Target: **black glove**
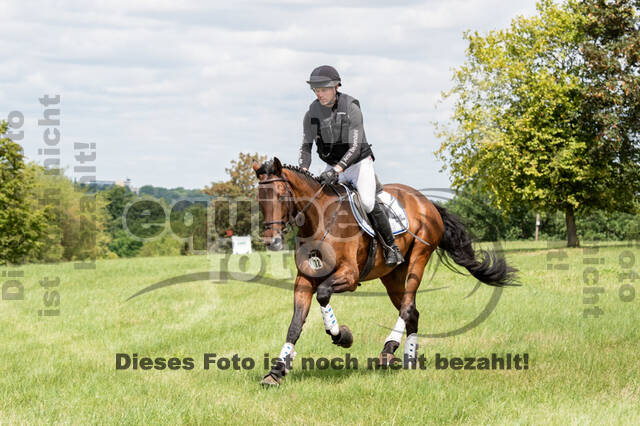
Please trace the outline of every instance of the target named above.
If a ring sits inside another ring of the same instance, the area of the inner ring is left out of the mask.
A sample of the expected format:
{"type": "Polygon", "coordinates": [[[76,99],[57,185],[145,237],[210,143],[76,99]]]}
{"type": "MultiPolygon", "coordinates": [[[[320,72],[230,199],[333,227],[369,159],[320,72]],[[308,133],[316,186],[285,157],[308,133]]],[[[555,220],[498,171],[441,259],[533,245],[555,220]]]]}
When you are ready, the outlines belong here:
{"type": "Polygon", "coordinates": [[[338,182],[338,173],[335,169],[331,169],[322,173],[319,178],[321,183],[324,184],[333,184],[338,182]]]}

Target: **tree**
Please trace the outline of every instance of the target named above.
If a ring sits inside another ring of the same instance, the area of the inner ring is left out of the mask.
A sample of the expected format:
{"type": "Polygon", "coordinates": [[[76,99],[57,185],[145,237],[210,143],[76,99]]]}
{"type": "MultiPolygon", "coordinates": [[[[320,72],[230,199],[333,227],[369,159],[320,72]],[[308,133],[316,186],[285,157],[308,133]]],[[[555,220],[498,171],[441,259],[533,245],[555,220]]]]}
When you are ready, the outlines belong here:
{"type": "MultiPolygon", "coordinates": [[[[109,244],[109,249],[120,257],[135,257],[143,245],[143,242],[131,236],[132,232],[127,233],[124,227],[124,217],[126,207],[132,203],[136,197],[128,188],[115,186],[109,190],[101,193],[101,197],[105,200],[108,217],[107,226],[107,231],[111,237],[111,241],[109,244]]],[[[134,221],[126,221],[127,225],[133,225],[134,221]]]]}
{"type": "Polygon", "coordinates": [[[231,228],[235,234],[244,235],[251,235],[253,248],[263,248],[264,244],[261,237],[260,216],[252,217],[251,212],[257,210],[255,206],[257,202],[257,181],[252,165],[253,161],[263,162],[267,160],[267,156],[240,152],[237,160],[231,160],[231,167],[224,169],[230,177],[229,181],[213,183],[202,192],[213,197],[212,203],[214,216],[215,234],[219,237],[223,237],[227,229],[231,228]],[[237,214],[234,222],[231,218],[231,208],[235,204],[237,214]]]}
{"type": "Polygon", "coordinates": [[[163,199],[169,204],[182,200],[192,198],[202,198],[201,190],[195,189],[185,189],[182,187],[173,188],[169,189],[161,187],[157,187],[150,185],[145,185],[139,188],[138,194],[141,196],[146,195],[163,199]]]}
{"type": "Polygon", "coordinates": [[[42,166],[30,162],[26,167],[25,172],[33,182],[29,196],[32,200],[37,211],[43,215],[46,223],[44,234],[40,240],[40,247],[26,260],[33,261],[55,262],[63,260],[75,260],[94,259],[114,256],[107,247],[110,239],[105,230],[107,219],[104,201],[94,194],[86,192],[88,188],[76,185],[66,176],[61,169],[46,169],[42,166]]]}
{"type": "Polygon", "coordinates": [[[634,181],[621,180],[621,176],[634,176],[640,169],[625,152],[626,146],[611,144],[604,150],[597,139],[593,124],[584,118],[586,110],[598,110],[589,94],[589,81],[585,72],[586,61],[581,51],[588,39],[588,17],[577,11],[581,7],[573,0],[559,6],[548,0],[542,0],[537,5],[539,16],[515,18],[508,30],[491,31],[485,37],[475,33],[464,33],[469,43],[466,63],[454,72],[454,88],[442,97],[455,99],[452,127],[438,125],[439,135],[443,141],[437,154],[450,170],[455,189],[472,182],[477,189],[492,193],[498,207],[508,212],[516,205],[525,205],[531,209],[552,213],[558,210],[564,211],[569,246],[578,246],[575,214],[597,208],[613,210],[630,208],[629,200],[621,200],[611,188],[624,188],[624,193],[630,193],[634,181]]]}
{"type": "Polygon", "coordinates": [[[483,193],[473,189],[470,185],[464,185],[454,197],[445,204],[447,209],[464,219],[465,224],[474,238],[480,241],[491,241],[519,239],[528,239],[533,237],[535,233],[535,214],[522,205],[513,205],[509,215],[504,215],[502,211],[495,207],[490,194],[483,193]]]}
{"type": "Polygon", "coordinates": [[[260,155],[256,153],[252,154],[239,152],[238,160],[231,160],[231,167],[224,169],[229,174],[230,178],[228,183],[239,189],[241,195],[251,198],[255,198],[257,195],[257,182],[255,172],[252,167],[253,161],[257,161],[261,163],[267,160],[267,156],[260,155]]]}
{"type": "Polygon", "coordinates": [[[32,255],[41,245],[40,241],[44,232],[46,224],[44,215],[36,209],[36,205],[33,200],[29,198],[29,192],[33,186],[33,180],[25,172],[25,164],[21,146],[5,136],[9,125],[5,122],[0,122],[0,264],[23,262],[28,257],[32,255]]]}
{"type": "Polygon", "coordinates": [[[601,190],[616,194],[618,209],[627,212],[633,211],[633,202],[638,196],[640,189],[640,108],[640,2],[631,0],[606,1],[602,0],[583,0],[573,5],[573,13],[583,16],[580,30],[584,35],[579,47],[584,63],[581,69],[581,78],[584,83],[584,102],[581,117],[581,126],[587,130],[592,141],[589,155],[607,163],[607,185],[601,190]]]}

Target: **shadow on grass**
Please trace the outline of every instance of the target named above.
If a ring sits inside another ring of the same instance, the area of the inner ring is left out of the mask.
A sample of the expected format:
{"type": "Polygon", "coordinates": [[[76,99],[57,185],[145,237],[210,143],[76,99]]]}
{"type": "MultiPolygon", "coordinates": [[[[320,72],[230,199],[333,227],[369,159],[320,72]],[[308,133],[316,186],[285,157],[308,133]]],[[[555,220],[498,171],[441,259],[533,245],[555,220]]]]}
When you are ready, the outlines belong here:
{"type": "MultiPolygon", "coordinates": [[[[174,285],[202,281],[208,282],[209,284],[220,285],[230,284],[236,281],[242,281],[248,283],[253,283],[288,290],[292,290],[294,286],[293,280],[272,278],[264,275],[253,275],[240,272],[218,271],[204,271],[172,277],[146,287],[140,290],[125,300],[125,302],[149,292],[174,285]]],[[[385,296],[389,294],[385,291],[360,291],[351,293],[341,293],[346,296],[371,297],[385,296]]],[[[448,285],[443,287],[431,288],[418,290],[417,293],[430,292],[436,291],[448,288],[448,285]]]]}
{"type": "MultiPolygon", "coordinates": [[[[362,365],[358,365],[358,368],[348,368],[336,369],[332,368],[320,369],[316,368],[310,369],[301,369],[300,367],[292,369],[284,378],[282,384],[289,383],[299,383],[307,381],[310,379],[321,379],[331,383],[340,382],[356,377],[369,377],[372,375],[378,375],[383,376],[390,375],[394,375],[404,370],[402,368],[398,369],[384,368],[368,368],[365,359],[362,365]]],[[[264,376],[268,373],[266,371],[264,374],[256,377],[257,382],[261,381],[264,376]]],[[[420,369],[416,369],[415,371],[420,371],[420,369]]]]}

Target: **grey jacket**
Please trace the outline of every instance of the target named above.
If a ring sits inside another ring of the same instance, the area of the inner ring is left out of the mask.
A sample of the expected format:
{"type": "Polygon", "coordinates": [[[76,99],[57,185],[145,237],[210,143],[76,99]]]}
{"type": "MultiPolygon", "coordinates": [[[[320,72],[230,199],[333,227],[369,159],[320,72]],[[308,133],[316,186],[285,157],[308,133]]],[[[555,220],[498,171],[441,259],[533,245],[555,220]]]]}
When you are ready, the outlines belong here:
{"type": "Polygon", "coordinates": [[[344,93],[338,92],[337,102],[330,108],[323,106],[317,99],[312,103],[304,117],[303,124],[303,139],[299,154],[299,165],[307,169],[311,163],[311,150],[314,140],[316,143],[317,151],[321,159],[332,166],[338,164],[344,169],[370,155],[373,156],[370,146],[367,142],[363,126],[363,120],[358,100],[344,93]]]}

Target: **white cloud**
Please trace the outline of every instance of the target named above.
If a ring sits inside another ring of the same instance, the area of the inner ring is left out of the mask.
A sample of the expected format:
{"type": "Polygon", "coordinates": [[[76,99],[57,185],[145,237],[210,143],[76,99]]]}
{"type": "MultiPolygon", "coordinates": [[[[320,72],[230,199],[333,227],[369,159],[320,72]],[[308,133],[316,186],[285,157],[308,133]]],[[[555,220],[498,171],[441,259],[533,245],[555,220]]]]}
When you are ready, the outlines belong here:
{"type": "MultiPolygon", "coordinates": [[[[29,157],[38,161],[37,149],[42,147],[41,131],[36,124],[43,110],[36,99],[46,93],[62,95],[63,162],[71,165],[73,141],[97,142],[99,179],[132,178],[134,184],[197,187],[225,178],[224,169],[239,151],[266,153],[295,164],[304,113],[313,96],[304,82],[315,65],[333,63],[343,76],[344,91],[362,100],[366,134],[378,158],[377,171],[383,181],[402,182],[420,187],[449,185],[446,176],[437,173],[441,166],[432,155],[438,144],[430,122],[448,117],[448,105],[435,106],[441,91],[450,87],[451,68],[464,62],[463,31],[505,27],[516,14],[534,14],[535,0],[509,2],[469,0],[413,2],[355,1],[346,6],[343,1],[263,1],[219,2],[127,1],[119,0],[90,3],[78,1],[42,2],[4,1],[0,10],[0,48],[4,53],[0,76],[0,115],[16,109],[26,113],[24,149],[29,157]]],[[[322,170],[320,160],[314,155],[314,171],[322,170]]]]}

